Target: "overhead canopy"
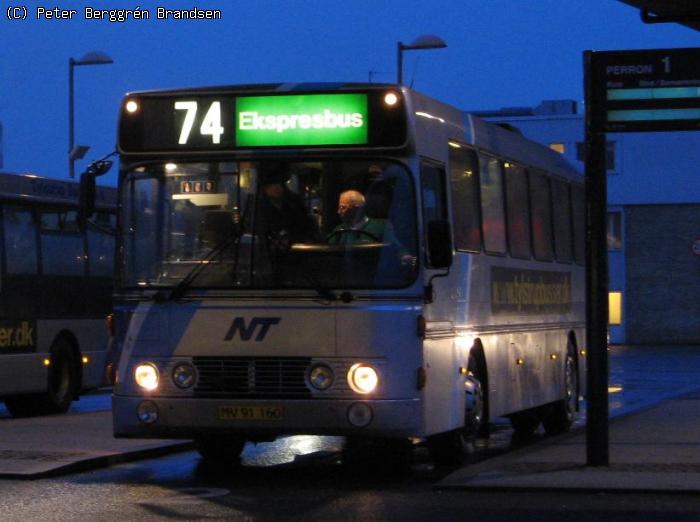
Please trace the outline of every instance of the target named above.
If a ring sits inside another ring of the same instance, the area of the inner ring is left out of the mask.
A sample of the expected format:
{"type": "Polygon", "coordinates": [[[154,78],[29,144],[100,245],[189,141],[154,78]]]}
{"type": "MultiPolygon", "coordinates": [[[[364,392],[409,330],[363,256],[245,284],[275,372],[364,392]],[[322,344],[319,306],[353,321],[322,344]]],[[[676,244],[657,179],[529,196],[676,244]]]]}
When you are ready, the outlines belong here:
{"type": "Polygon", "coordinates": [[[700,2],[697,0],[618,0],[624,3],[640,9],[640,13],[643,20],[648,23],[675,22],[700,31],[700,2]]]}

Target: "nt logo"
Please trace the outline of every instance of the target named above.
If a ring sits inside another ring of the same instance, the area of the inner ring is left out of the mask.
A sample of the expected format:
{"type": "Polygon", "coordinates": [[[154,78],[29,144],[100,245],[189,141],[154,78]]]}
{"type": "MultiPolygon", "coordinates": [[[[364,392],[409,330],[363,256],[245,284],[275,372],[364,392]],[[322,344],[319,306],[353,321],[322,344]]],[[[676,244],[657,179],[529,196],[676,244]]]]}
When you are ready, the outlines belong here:
{"type": "Polygon", "coordinates": [[[257,329],[257,334],[254,341],[261,341],[264,339],[272,325],[276,325],[281,321],[281,317],[253,317],[247,325],[244,317],[236,317],[233,321],[229,330],[223,340],[230,341],[238,335],[242,341],[250,341],[257,329]]]}

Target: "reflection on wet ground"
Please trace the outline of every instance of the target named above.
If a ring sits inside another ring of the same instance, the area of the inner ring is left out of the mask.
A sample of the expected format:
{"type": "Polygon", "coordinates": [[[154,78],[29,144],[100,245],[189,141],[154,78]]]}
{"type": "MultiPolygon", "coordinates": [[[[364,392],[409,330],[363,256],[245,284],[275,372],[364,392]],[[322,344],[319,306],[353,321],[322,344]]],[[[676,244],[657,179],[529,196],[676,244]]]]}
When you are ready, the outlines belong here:
{"type": "MultiPolygon", "coordinates": [[[[657,347],[646,347],[612,346],[609,351],[609,408],[611,417],[625,414],[654,404],[668,398],[689,392],[700,387],[697,377],[700,371],[700,347],[689,346],[657,347]]],[[[342,437],[295,436],[280,438],[272,442],[247,445],[243,455],[243,465],[253,467],[279,466],[303,460],[305,455],[314,455],[314,459],[339,460],[346,440],[342,437]]],[[[477,461],[513,449],[513,432],[507,419],[495,419],[489,439],[477,441],[477,461]]],[[[111,399],[107,389],[102,391],[85,395],[70,408],[72,413],[110,410],[111,399]]],[[[414,467],[429,460],[424,445],[417,444],[414,449],[414,467]]],[[[585,401],[581,401],[582,407],[574,428],[583,428],[585,424],[585,401]]],[[[7,411],[0,402],[0,418],[9,418],[7,411]]],[[[535,442],[544,436],[540,431],[531,442],[535,442]]]]}
{"type": "MultiPolygon", "coordinates": [[[[669,398],[700,388],[700,347],[692,346],[649,347],[644,346],[611,346],[609,350],[609,410],[611,418],[647,407],[669,398]]],[[[316,452],[338,455],[344,446],[344,437],[323,437],[297,436],[281,438],[273,442],[247,446],[243,456],[243,465],[255,466],[262,465],[277,465],[294,461],[301,455],[316,452]]],[[[477,441],[477,460],[488,458],[511,449],[523,441],[513,441],[513,432],[507,419],[495,419],[489,439],[477,441]]],[[[586,402],[581,400],[581,409],[573,429],[586,427],[586,402]]],[[[544,437],[541,427],[535,437],[526,443],[532,443],[544,437]]],[[[425,450],[420,444],[414,453],[419,459],[425,450]]]]}

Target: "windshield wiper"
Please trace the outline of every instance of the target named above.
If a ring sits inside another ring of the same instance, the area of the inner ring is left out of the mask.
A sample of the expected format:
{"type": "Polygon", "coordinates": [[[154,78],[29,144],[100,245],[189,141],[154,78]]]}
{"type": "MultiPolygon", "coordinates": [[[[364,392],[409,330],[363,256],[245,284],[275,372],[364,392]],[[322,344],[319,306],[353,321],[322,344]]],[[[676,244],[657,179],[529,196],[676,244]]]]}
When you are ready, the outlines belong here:
{"type": "Polygon", "coordinates": [[[153,299],[158,302],[171,301],[175,300],[183,296],[187,291],[194,281],[210,264],[214,260],[226,250],[230,246],[235,243],[240,239],[241,235],[240,231],[236,230],[213,247],[185,277],[169,292],[160,290],[154,294],[153,299]]]}
{"type": "Polygon", "coordinates": [[[305,274],[305,279],[310,283],[313,288],[319,295],[319,296],[328,301],[335,301],[339,298],[332,289],[325,287],[314,277],[310,275],[305,274]]]}
{"type": "Polygon", "coordinates": [[[338,294],[331,289],[324,286],[311,274],[304,274],[304,278],[309,282],[314,290],[324,299],[330,302],[339,300],[345,303],[350,303],[355,299],[354,295],[348,291],[344,291],[338,294]]]}

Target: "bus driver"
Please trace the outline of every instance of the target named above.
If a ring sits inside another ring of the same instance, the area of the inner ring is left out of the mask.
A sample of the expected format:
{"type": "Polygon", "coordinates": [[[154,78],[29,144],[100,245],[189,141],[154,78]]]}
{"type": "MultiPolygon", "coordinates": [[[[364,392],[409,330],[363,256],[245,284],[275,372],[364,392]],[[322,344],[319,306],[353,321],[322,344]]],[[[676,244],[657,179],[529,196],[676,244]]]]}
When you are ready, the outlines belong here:
{"type": "Polygon", "coordinates": [[[386,243],[396,246],[400,254],[402,265],[415,266],[415,257],[409,254],[397,238],[391,224],[385,219],[374,218],[366,215],[366,201],[363,194],[355,190],[346,190],[340,194],[337,212],[342,222],[332,230],[328,237],[328,245],[351,245],[373,243],[386,243]]]}

